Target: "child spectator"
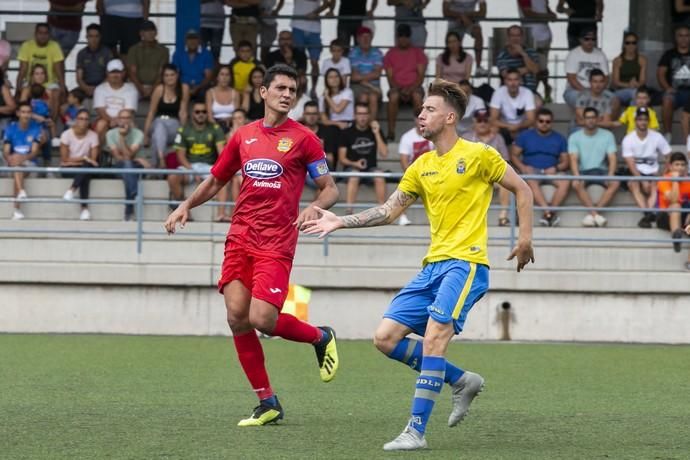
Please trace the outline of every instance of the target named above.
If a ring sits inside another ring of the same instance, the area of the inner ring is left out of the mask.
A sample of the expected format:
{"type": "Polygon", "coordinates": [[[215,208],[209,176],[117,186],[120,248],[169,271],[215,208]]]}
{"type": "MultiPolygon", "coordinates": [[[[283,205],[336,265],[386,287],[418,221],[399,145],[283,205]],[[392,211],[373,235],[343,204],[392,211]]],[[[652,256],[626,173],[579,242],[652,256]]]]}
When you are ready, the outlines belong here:
{"type": "Polygon", "coordinates": [[[61,121],[66,128],[71,128],[75,123],[78,112],[83,109],[83,102],[87,95],[79,88],[74,88],[68,93],[66,104],[63,104],[60,110],[61,121]]]}
{"type": "MultiPolygon", "coordinates": [[[[658,182],[658,196],[659,208],[667,210],[673,209],[675,211],[667,212],[660,212],[657,218],[657,227],[663,229],[670,231],[674,240],[673,245],[674,252],[680,252],[681,248],[681,240],[683,236],[682,228],[690,224],[690,180],[686,181],[662,181],[658,182]]],[[[663,176],[668,177],[688,177],[688,161],[686,155],[681,152],[676,152],[670,155],[669,166],[669,172],[663,176]]],[[[689,260],[686,264],[686,268],[690,270],[690,254],[689,260]]]]}
{"type": "Polygon", "coordinates": [[[329,69],[334,68],[338,70],[343,78],[346,86],[349,86],[349,78],[351,74],[351,66],[349,58],[344,56],[345,46],[338,40],[336,39],[330,42],[330,47],[331,57],[324,60],[321,66],[321,75],[325,77],[326,73],[329,69]]]}
{"type": "Polygon", "coordinates": [[[656,112],[650,105],[651,99],[648,88],[646,86],[642,86],[637,89],[635,97],[635,106],[628,106],[621,115],[617,123],[614,123],[614,127],[625,126],[626,130],[626,134],[628,134],[635,130],[635,115],[638,108],[643,107],[648,109],[649,117],[649,129],[658,130],[660,128],[656,112]]]}
{"type": "MultiPolygon", "coordinates": [[[[238,44],[236,57],[231,60],[229,64],[232,71],[232,77],[233,87],[237,90],[241,92],[245,91],[249,83],[250,76],[255,68],[262,65],[254,57],[254,51],[250,42],[248,41],[243,41],[238,44]]],[[[261,103],[263,107],[263,100],[261,103]]]]}
{"type": "Polygon", "coordinates": [[[45,142],[42,147],[42,155],[45,166],[49,165],[51,160],[51,146],[59,146],[59,139],[57,139],[57,133],[56,126],[50,115],[50,108],[47,99],[48,96],[44,86],[40,84],[32,84],[30,88],[30,97],[29,101],[32,108],[32,119],[41,125],[44,140],[51,139],[51,142],[45,142]]]}

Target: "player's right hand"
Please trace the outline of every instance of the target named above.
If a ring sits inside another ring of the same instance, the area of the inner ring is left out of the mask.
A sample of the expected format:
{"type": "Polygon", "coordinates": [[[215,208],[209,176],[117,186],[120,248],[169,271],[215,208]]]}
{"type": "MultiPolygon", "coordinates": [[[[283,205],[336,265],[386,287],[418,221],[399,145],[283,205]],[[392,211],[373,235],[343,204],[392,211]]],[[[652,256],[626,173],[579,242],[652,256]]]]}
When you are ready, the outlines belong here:
{"type": "Polygon", "coordinates": [[[180,205],[171,213],[164,224],[164,226],[169,236],[170,235],[176,232],[178,222],[180,224],[180,228],[184,228],[189,218],[189,212],[186,206],[180,205]]]}
{"type": "Polygon", "coordinates": [[[313,209],[317,211],[321,216],[320,218],[304,222],[300,227],[302,232],[309,235],[318,235],[318,238],[323,238],[328,234],[342,227],[343,225],[342,219],[332,212],[320,208],[313,205],[313,209]]]}

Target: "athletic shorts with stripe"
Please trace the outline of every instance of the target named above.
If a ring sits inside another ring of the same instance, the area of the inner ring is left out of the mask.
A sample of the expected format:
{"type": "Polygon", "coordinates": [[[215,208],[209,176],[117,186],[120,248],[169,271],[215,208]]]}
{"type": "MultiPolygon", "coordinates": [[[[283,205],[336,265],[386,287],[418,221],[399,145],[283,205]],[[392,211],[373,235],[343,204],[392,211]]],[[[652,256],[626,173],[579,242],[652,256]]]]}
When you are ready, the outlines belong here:
{"type": "Polygon", "coordinates": [[[457,335],[462,331],[467,315],[474,304],[482,298],[488,289],[489,279],[489,266],[452,259],[427,264],[418,275],[395,296],[384,316],[410,328],[419,335],[424,335],[429,317],[440,323],[446,323],[453,322],[454,330],[457,335]]]}

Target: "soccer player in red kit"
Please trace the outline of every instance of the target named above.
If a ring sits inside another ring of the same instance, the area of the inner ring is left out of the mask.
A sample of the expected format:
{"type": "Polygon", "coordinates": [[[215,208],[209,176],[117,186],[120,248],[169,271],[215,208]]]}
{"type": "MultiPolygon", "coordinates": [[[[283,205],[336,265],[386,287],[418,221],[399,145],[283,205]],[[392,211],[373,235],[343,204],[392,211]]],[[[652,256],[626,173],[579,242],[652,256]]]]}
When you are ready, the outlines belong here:
{"type": "Polygon", "coordinates": [[[288,293],[288,285],[299,229],[305,221],[319,218],[314,207],[330,208],[338,199],[338,190],[329,172],[324,151],[318,138],[309,130],[286,116],[296,98],[297,74],[293,68],[279,64],[268,69],[260,90],[265,106],[265,118],[239,128],[226,145],[207,178],[196,189],[167,219],[165,226],[169,234],[174,233],[178,224],[183,228],[189,217],[189,210],[213,198],[240,169],[244,178],[233,215],[225,246],[225,254],[218,289],[224,296],[228,320],[240,363],[260,402],[249,418],[240,421],[238,426],[260,426],[283,419],[284,412],[271,387],[264,363],[264,354],[255,330],[289,340],[314,344],[322,380],[327,383],[333,379],[338,367],[338,358],[334,331],[328,327],[316,327],[280,311],[288,293]],[[299,203],[307,172],[321,189],[317,200],[299,214],[299,203]]]}

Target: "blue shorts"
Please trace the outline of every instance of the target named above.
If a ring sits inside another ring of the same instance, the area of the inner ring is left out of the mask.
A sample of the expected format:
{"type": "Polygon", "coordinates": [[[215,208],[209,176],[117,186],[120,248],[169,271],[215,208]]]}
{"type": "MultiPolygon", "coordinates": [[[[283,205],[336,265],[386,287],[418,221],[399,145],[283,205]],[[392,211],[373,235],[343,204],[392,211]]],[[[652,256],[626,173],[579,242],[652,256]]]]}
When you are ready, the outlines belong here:
{"type": "Polygon", "coordinates": [[[427,264],[418,275],[395,296],[384,316],[410,328],[420,336],[424,335],[429,317],[440,323],[448,323],[452,321],[456,335],[462,331],[467,315],[474,304],[482,298],[488,289],[489,279],[489,270],[488,266],[455,259],[451,259],[427,264]]]}
{"type": "Polygon", "coordinates": [[[321,34],[306,31],[293,27],[292,32],[293,43],[295,48],[306,49],[311,60],[319,60],[322,48],[321,34]]]}

